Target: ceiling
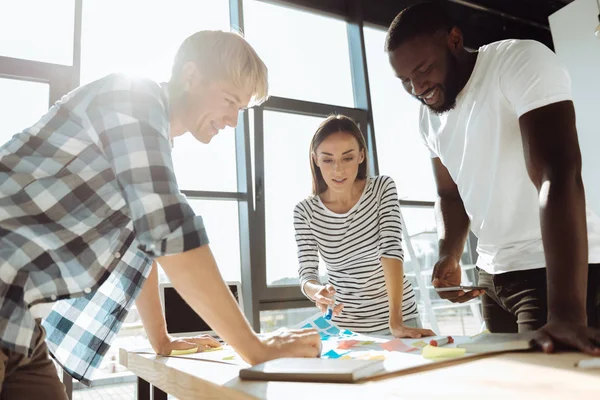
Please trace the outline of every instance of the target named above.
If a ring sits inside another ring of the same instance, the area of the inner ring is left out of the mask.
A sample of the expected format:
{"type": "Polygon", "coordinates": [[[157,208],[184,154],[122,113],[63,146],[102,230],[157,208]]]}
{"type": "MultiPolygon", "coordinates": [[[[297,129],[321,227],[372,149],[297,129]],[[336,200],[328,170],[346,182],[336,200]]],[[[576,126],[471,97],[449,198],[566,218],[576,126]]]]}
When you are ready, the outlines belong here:
{"type": "MultiPolygon", "coordinates": [[[[548,24],[548,16],[565,6],[574,0],[448,0],[451,8],[465,36],[465,42],[468,47],[476,48],[484,44],[503,39],[512,38],[538,40],[553,49],[552,39],[548,24]]],[[[342,15],[354,15],[359,12],[362,16],[365,22],[388,26],[398,12],[408,5],[419,2],[423,0],[284,0],[282,1],[310,8],[342,15]]]]}

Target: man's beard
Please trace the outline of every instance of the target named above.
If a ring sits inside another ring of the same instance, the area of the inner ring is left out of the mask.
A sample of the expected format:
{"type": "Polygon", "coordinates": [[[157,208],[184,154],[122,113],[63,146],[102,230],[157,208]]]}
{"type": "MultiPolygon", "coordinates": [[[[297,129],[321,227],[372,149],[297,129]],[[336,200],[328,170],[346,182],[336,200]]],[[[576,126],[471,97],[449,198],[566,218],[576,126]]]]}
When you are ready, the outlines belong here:
{"type": "Polygon", "coordinates": [[[444,101],[442,105],[436,108],[431,107],[421,100],[430,110],[439,115],[447,112],[455,108],[456,104],[456,99],[460,91],[459,88],[459,84],[458,62],[457,60],[448,49],[447,56],[447,71],[446,76],[442,85],[438,85],[437,88],[443,92],[444,96],[444,101]]]}

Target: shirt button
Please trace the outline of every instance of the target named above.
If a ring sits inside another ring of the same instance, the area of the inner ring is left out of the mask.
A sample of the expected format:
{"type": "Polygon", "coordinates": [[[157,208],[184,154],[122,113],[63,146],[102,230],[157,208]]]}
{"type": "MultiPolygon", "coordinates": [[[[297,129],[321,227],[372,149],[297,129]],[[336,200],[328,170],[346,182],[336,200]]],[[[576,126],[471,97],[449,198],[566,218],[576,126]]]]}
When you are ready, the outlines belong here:
{"type": "Polygon", "coordinates": [[[115,258],[121,258],[121,253],[119,252],[117,252],[114,254],[115,258]]]}
{"type": "Polygon", "coordinates": [[[84,292],[87,294],[91,293],[91,288],[86,288],[85,287],[84,292]]]}
{"type": "Polygon", "coordinates": [[[50,298],[52,301],[56,301],[57,300],[57,296],[55,295],[51,295],[50,298]]]}

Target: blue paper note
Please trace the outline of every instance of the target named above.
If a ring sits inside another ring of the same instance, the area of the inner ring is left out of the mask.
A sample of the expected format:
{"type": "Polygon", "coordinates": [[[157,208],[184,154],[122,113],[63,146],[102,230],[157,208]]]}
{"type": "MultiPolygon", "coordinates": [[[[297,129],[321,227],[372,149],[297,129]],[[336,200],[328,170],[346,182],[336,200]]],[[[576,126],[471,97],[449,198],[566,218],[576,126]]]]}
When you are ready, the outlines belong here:
{"type": "Polygon", "coordinates": [[[332,335],[338,335],[340,332],[339,328],[335,327],[337,326],[332,326],[331,328],[327,330],[327,333],[330,333],[332,335]]]}
{"type": "Polygon", "coordinates": [[[319,332],[319,333],[321,340],[328,340],[330,337],[331,336],[323,333],[324,332],[319,332]]]}
{"type": "Polygon", "coordinates": [[[303,326],[302,327],[301,329],[313,328],[313,326],[309,324],[307,324],[303,326]]]}
{"type": "Polygon", "coordinates": [[[322,355],[322,358],[327,358],[334,359],[339,358],[344,355],[350,352],[348,351],[341,352],[337,352],[334,350],[330,350],[322,355]]]}
{"type": "Polygon", "coordinates": [[[322,329],[326,329],[332,326],[322,317],[320,317],[314,320],[314,324],[318,327],[322,329]]]}

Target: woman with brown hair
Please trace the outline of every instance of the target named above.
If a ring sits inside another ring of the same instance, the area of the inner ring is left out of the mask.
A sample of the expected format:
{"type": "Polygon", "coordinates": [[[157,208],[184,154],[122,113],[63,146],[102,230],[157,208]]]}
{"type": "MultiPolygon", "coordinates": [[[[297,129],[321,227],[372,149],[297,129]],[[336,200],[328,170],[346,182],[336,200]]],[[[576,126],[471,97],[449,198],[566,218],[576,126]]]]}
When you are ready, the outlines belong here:
{"type": "Polygon", "coordinates": [[[313,194],[295,206],[294,221],[298,251],[300,283],[302,292],[324,312],[333,307],[333,322],[338,326],[358,332],[374,334],[391,334],[397,337],[409,337],[416,338],[435,334],[430,330],[421,328],[413,289],[403,272],[402,228],[400,210],[395,184],[392,178],[385,176],[372,177],[368,175],[366,146],[364,138],[358,126],[348,117],[341,115],[331,115],[319,126],[312,140],[310,148],[310,160],[313,179],[313,194]],[[328,284],[324,285],[320,282],[318,272],[319,254],[325,262],[329,278],[328,284]]]}

